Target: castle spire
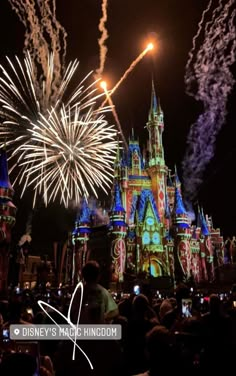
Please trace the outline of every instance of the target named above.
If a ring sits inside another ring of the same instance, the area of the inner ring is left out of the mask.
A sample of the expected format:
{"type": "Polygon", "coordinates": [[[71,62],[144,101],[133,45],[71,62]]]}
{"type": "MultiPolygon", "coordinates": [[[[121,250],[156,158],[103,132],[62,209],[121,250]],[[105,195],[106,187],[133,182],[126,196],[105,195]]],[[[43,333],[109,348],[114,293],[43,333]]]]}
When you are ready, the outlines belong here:
{"type": "Polygon", "coordinates": [[[152,121],[156,119],[158,112],[158,104],[155,90],[154,83],[153,79],[152,78],[152,83],[151,100],[151,104],[149,112],[149,121],[152,121]]]}
{"type": "Polygon", "coordinates": [[[201,216],[201,212],[199,204],[198,203],[198,207],[197,220],[197,228],[201,228],[201,222],[202,224],[201,216]]]}
{"type": "Polygon", "coordinates": [[[209,236],[210,234],[207,223],[205,217],[204,212],[203,214],[203,209],[201,209],[201,231],[204,236],[209,236]]]}
{"type": "Polygon", "coordinates": [[[171,171],[169,168],[167,178],[167,186],[170,187],[174,187],[173,181],[171,175],[171,171]]]}
{"type": "Polygon", "coordinates": [[[182,196],[178,187],[176,187],[175,190],[175,213],[177,216],[180,215],[187,215],[187,213],[183,203],[182,196]]]}
{"type": "Polygon", "coordinates": [[[135,138],[134,135],[134,129],[132,126],[131,135],[131,139],[133,142],[135,138]]]}
{"type": "Polygon", "coordinates": [[[84,198],[82,202],[82,206],[79,219],[79,223],[82,224],[89,224],[91,222],[90,217],[90,215],[91,213],[86,199],[84,198]]]}
{"type": "Polygon", "coordinates": [[[123,212],[125,211],[123,206],[122,204],[120,188],[118,183],[115,183],[114,194],[114,201],[112,209],[112,212],[123,212]]]}
{"type": "Polygon", "coordinates": [[[175,186],[180,187],[181,185],[181,184],[178,174],[177,170],[177,166],[175,164],[175,186]]]}
{"type": "Polygon", "coordinates": [[[171,215],[170,209],[168,196],[167,191],[167,187],[165,190],[165,218],[169,218],[168,219],[172,216],[171,215]]]}
{"type": "Polygon", "coordinates": [[[0,151],[0,187],[8,189],[13,190],[13,189],[10,182],[8,172],[8,167],[6,151],[5,145],[0,151]]]}
{"type": "Polygon", "coordinates": [[[151,104],[147,125],[147,127],[149,134],[149,145],[148,149],[149,153],[148,172],[151,178],[152,189],[154,194],[154,197],[158,206],[158,211],[160,215],[161,221],[164,221],[165,209],[165,191],[166,177],[168,173],[168,169],[165,164],[163,143],[162,140],[162,134],[164,130],[164,120],[162,111],[159,111],[158,108],[159,108],[154,86],[154,83],[152,79],[151,104]]]}

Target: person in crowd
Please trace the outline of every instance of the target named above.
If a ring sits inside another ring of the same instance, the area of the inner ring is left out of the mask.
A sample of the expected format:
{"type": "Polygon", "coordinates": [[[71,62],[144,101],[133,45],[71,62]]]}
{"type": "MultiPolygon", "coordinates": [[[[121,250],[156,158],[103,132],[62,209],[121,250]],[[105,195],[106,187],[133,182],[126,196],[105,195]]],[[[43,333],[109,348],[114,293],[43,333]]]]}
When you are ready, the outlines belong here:
{"type": "Polygon", "coordinates": [[[161,321],[161,324],[173,332],[181,330],[182,321],[183,321],[182,307],[183,299],[187,299],[191,296],[190,295],[188,287],[184,284],[181,283],[176,287],[175,294],[176,303],[177,304],[173,303],[173,309],[168,311],[163,317],[161,321]]]}
{"type": "Polygon", "coordinates": [[[232,322],[229,316],[222,312],[222,304],[220,299],[217,294],[211,294],[209,301],[209,312],[201,316],[201,333],[203,340],[205,350],[204,354],[205,354],[203,361],[205,368],[212,371],[216,371],[230,369],[230,359],[232,359],[230,355],[232,352],[232,322]]]}
{"type": "Polygon", "coordinates": [[[119,313],[120,315],[125,317],[129,320],[131,318],[132,314],[132,302],[134,298],[135,295],[133,294],[132,293],[129,297],[122,300],[118,303],[118,307],[119,313]]]}
{"type": "MultiPolygon", "coordinates": [[[[72,376],[76,375],[93,376],[111,376],[109,375],[120,376],[123,372],[123,359],[122,348],[124,348],[124,343],[113,340],[107,340],[96,339],[92,340],[78,340],[77,344],[81,349],[76,348],[74,361],[72,358],[74,344],[70,341],[62,341],[55,355],[55,368],[56,376],[72,376]],[[91,369],[89,363],[84,354],[89,358],[93,369],[91,369]]],[[[104,306],[99,303],[89,305],[86,313],[88,316],[86,323],[93,324],[105,324],[104,315],[104,306]]],[[[114,319],[115,323],[120,323],[124,328],[126,324],[120,317],[120,321],[117,316],[114,319]]]]}
{"type": "Polygon", "coordinates": [[[173,308],[174,308],[169,299],[164,299],[166,300],[163,300],[160,306],[159,317],[160,315],[160,319],[162,322],[163,317],[169,312],[173,310],[173,308]]]}
{"type": "Polygon", "coordinates": [[[159,324],[155,311],[151,308],[148,298],[142,294],[138,294],[133,300],[133,310],[131,319],[129,320],[128,329],[128,338],[126,358],[127,361],[126,366],[127,370],[131,375],[142,372],[146,370],[148,365],[145,350],[145,337],[149,330],[150,330],[155,326],[159,324]]]}
{"type": "MultiPolygon", "coordinates": [[[[100,322],[109,322],[119,315],[118,307],[111,295],[107,290],[98,283],[99,277],[99,272],[100,272],[98,263],[94,261],[88,261],[82,270],[82,275],[84,286],[81,314],[80,319],[80,323],[87,323],[90,319],[89,317],[93,310],[97,310],[97,306],[101,315],[100,322]]],[[[71,311],[71,316],[72,322],[77,323],[79,311],[81,296],[81,289],[78,289],[73,301],[71,311]]]]}
{"type": "Polygon", "coordinates": [[[147,333],[146,338],[147,350],[149,362],[149,368],[146,372],[136,375],[139,376],[158,376],[163,374],[167,375],[174,374],[179,374],[180,370],[177,354],[175,351],[175,341],[174,337],[168,329],[163,326],[159,325],[153,328],[147,333]]]}
{"type": "Polygon", "coordinates": [[[9,312],[8,321],[4,323],[4,328],[8,328],[11,324],[20,324],[24,325],[31,324],[23,319],[22,320],[22,315],[23,311],[22,306],[22,302],[18,301],[14,301],[9,304],[9,312]]]}

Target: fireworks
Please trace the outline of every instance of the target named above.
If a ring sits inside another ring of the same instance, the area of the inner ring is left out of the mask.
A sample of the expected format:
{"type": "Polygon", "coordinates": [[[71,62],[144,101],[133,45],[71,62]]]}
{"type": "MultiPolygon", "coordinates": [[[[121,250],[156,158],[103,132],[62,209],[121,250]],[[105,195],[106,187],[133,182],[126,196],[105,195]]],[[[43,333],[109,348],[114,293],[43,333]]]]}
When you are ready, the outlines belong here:
{"type": "Polygon", "coordinates": [[[111,168],[116,148],[116,132],[113,127],[108,125],[104,118],[104,113],[111,110],[110,107],[95,109],[97,99],[104,94],[97,94],[96,80],[90,86],[85,86],[86,76],[73,93],[65,100],[67,89],[78,65],[77,61],[69,65],[62,80],[56,96],[50,97],[53,72],[53,56],[48,57],[48,75],[41,91],[37,84],[31,59],[29,54],[22,65],[17,57],[15,66],[8,58],[9,72],[2,66],[3,76],[0,80],[0,92],[1,116],[6,119],[0,127],[2,140],[13,150],[12,156],[16,161],[12,168],[21,167],[14,184],[18,181],[23,186],[22,195],[30,184],[34,189],[34,206],[38,194],[42,194],[46,205],[60,195],[61,201],[67,207],[71,199],[78,203],[82,195],[88,196],[91,192],[96,195],[95,187],[102,187],[107,186],[111,175],[111,168]]]}
{"type": "Polygon", "coordinates": [[[50,51],[53,55],[53,63],[54,67],[51,87],[51,96],[57,95],[57,91],[61,84],[61,80],[65,70],[65,61],[67,44],[66,39],[67,35],[65,30],[56,18],[56,0],[8,0],[12,8],[16,13],[19,19],[23,24],[25,28],[24,52],[26,56],[28,53],[31,57],[31,62],[35,75],[35,79],[39,81],[39,87],[41,82],[46,80],[49,71],[48,68],[48,58],[50,51]]]}
{"type": "MultiPolygon", "coordinates": [[[[114,93],[128,76],[133,70],[136,66],[144,57],[147,53],[149,51],[153,50],[154,48],[154,47],[153,43],[150,42],[144,50],[139,54],[137,58],[133,61],[125,72],[120,79],[109,93],[110,98],[114,93]]],[[[107,97],[103,102],[101,106],[103,106],[107,103],[108,99],[107,97]]]]}
{"type": "Polygon", "coordinates": [[[99,23],[99,31],[101,32],[101,36],[98,42],[100,50],[100,65],[98,69],[96,71],[95,78],[100,78],[103,72],[105,64],[107,52],[108,50],[107,46],[105,44],[106,39],[107,41],[108,36],[108,32],[105,25],[107,20],[107,14],[108,0],[102,0],[102,16],[99,23]]]}
{"type": "Polygon", "coordinates": [[[119,130],[119,132],[122,138],[122,140],[126,150],[128,150],[128,145],[127,143],[123,132],[122,129],[115,107],[111,98],[109,95],[107,88],[107,85],[105,81],[102,81],[100,84],[101,88],[104,90],[107,100],[109,104],[118,128],[119,130]]]}
{"type": "MultiPolygon", "coordinates": [[[[0,117],[4,120],[0,127],[0,141],[5,144],[12,153],[11,157],[13,161],[10,172],[18,167],[18,173],[13,185],[18,182],[22,187],[22,196],[29,185],[34,189],[34,207],[38,196],[42,194],[45,204],[59,197],[66,207],[71,200],[77,204],[84,194],[87,198],[91,192],[97,197],[97,187],[106,190],[112,176],[112,165],[117,147],[116,132],[113,126],[109,126],[104,117],[105,112],[112,111],[126,147],[127,146],[115,108],[110,97],[149,50],[153,49],[153,45],[149,44],[145,50],[138,56],[109,94],[105,89],[105,101],[96,108],[97,98],[104,97],[104,93],[96,94],[96,81],[87,86],[86,81],[89,75],[85,77],[72,94],[71,83],[78,65],[77,61],[71,62],[66,69],[65,65],[66,49],[66,31],[58,21],[56,17],[56,0],[43,1],[37,0],[8,0],[25,28],[24,61],[22,62],[16,57],[14,61],[7,59],[8,66],[0,66],[2,73],[0,80],[0,117]],[[103,107],[107,101],[109,106],[103,107]]],[[[104,68],[107,50],[105,43],[108,37],[106,26],[108,0],[102,0],[102,16],[99,23],[99,29],[101,36],[98,42],[100,49],[100,66],[97,70],[95,76],[101,78],[104,68]]]]}
{"type": "Polygon", "coordinates": [[[95,187],[100,187],[105,191],[104,185],[109,187],[110,177],[112,177],[112,164],[117,144],[114,140],[116,133],[113,126],[108,126],[103,114],[99,114],[90,107],[85,114],[81,115],[79,106],[72,111],[63,107],[59,114],[53,109],[48,117],[40,116],[40,120],[35,124],[30,132],[32,133],[31,142],[23,145],[22,150],[26,152],[25,161],[20,164],[26,166],[24,172],[30,180],[30,184],[34,185],[36,191],[43,192],[45,203],[55,199],[59,191],[61,200],[66,207],[73,198],[78,204],[82,195],[88,196],[92,193],[97,196],[95,187]],[[33,165],[28,164],[27,160],[34,160],[33,165]]]}

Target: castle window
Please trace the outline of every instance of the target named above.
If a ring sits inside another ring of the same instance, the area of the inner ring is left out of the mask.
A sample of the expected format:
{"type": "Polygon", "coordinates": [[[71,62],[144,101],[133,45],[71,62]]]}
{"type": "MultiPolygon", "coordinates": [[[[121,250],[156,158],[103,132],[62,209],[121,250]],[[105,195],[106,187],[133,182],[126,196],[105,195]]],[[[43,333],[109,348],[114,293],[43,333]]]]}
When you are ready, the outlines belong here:
{"type": "Polygon", "coordinates": [[[149,232],[145,231],[143,234],[143,237],[142,241],[143,239],[143,244],[146,245],[150,244],[150,237],[149,232]]]}
{"type": "Polygon", "coordinates": [[[137,150],[135,150],[133,154],[132,160],[133,164],[134,169],[135,168],[139,168],[139,156],[137,150]]]}

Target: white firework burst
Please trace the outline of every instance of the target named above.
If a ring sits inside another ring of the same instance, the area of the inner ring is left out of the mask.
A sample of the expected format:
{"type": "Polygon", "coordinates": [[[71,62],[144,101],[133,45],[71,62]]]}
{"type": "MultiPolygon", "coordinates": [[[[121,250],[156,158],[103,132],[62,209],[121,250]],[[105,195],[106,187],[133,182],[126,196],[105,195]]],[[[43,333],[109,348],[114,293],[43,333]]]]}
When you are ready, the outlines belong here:
{"type": "MultiPolygon", "coordinates": [[[[81,109],[77,106],[73,111],[67,110],[63,106],[58,114],[53,108],[47,118],[40,113],[40,120],[29,130],[32,134],[31,143],[22,145],[22,150],[26,152],[25,159],[20,166],[27,166],[24,170],[24,174],[30,184],[34,186],[36,199],[37,193],[42,191],[45,203],[55,199],[58,194],[66,207],[72,199],[79,203],[81,196],[88,196],[92,193],[97,196],[96,189],[100,187],[106,192],[105,187],[109,187],[112,179],[112,166],[117,146],[117,142],[115,141],[116,133],[114,126],[109,126],[106,121],[102,112],[93,111],[92,106],[85,114],[81,115],[81,109]],[[33,159],[33,163],[28,163],[33,159]]],[[[22,177],[22,181],[27,180],[22,177]]]]}
{"type": "Polygon", "coordinates": [[[103,94],[97,94],[97,81],[93,81],[91,85],[85,86],[85,82],[89,75],[84,78],[76,88],[72,95],[66,95],[67,89],[78,66],[78,62],[70,63],[67,69],[56,94],[51,95],[54,74],[53,55],[48,56],[48,73],[40,88],[35,76],[31,58],[29,54],[22,63],[16,56],[16,67],[9,58],[9,72],[2,66],[3,77],[0,78],[0,115],[4,120],[0,127],[0,140],[12,149],[12,157],[15,161],[10,172],[17,167],[21,168],[13,185],[17,182],[22,186],[22,195],[30,184],[34,189],[34,207],[38,194],[43,195],[45,204],[56,199],[61,194],[61,200],[67,207],[70,200],[79,201],[81,195],[88,196],[90,191],[96,195],[97,186],[104,189],[109,184],[116,145],[115,137],[116,132],[113,126],[109,126],[104,116],[104,112],[111,111],[111,107],[95,109],[97,101],[103,94]]]}

